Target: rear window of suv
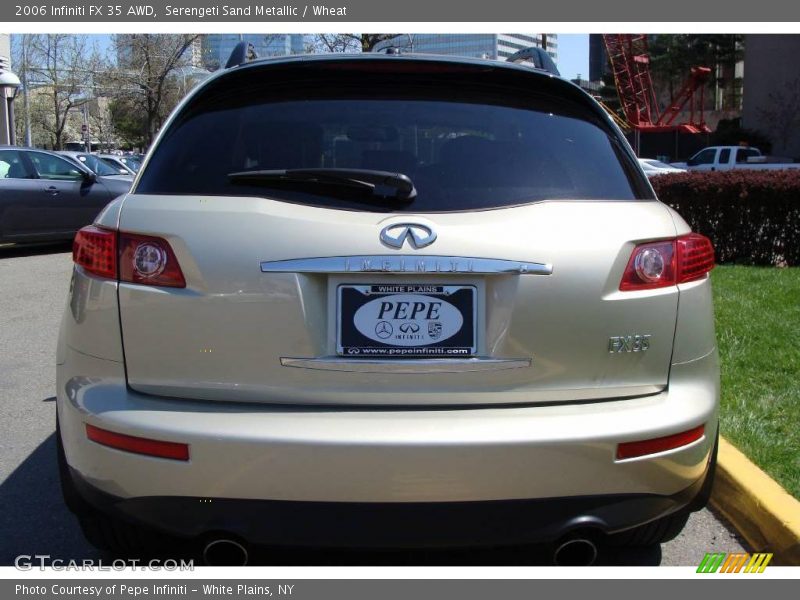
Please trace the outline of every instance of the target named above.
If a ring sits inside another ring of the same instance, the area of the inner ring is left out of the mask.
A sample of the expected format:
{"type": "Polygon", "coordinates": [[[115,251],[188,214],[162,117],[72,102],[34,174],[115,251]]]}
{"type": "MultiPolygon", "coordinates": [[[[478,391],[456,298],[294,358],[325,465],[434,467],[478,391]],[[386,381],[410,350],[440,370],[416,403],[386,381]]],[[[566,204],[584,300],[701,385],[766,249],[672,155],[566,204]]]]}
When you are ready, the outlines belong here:
{"type": "MultiPolygon", "coordinates": [[[[442,212],[488,209],[553,199],[627,200],[652,196],[612,131],[583,104],[516,85],[500,84],[481,72],[474,74],[358,73],[300,69],[292,76],[274,76],[250,67],[232,77],[222,77],[197,96],[177,118],[156,148],[137,186],[136,193],[241,196],[255,196],[330,208],[427,212],[442,212]],[[412,180],[418,195],[408,204],[362,195],[353,189],[231,178],[230,174],[251,171],[311,168],[376,170],[403,174],[412,180]]],[[[516,76],[513,80],[524,80],[529,86],[540,78],[516,76]]]]}

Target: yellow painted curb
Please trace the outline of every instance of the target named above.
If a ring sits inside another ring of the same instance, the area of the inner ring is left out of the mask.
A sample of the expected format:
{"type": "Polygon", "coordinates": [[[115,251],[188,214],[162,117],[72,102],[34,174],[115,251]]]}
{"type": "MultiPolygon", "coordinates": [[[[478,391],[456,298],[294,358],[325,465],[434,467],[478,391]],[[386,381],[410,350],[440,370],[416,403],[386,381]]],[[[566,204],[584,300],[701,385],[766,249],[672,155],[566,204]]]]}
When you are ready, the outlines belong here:
{"type": "Polygon", "coordinates": [[[800,503],[724,438],[720,438],[717,470],[711,498],[712,506],[729,520],[755,552],[774,552],[773,564],[800,565],[800,503]]]}

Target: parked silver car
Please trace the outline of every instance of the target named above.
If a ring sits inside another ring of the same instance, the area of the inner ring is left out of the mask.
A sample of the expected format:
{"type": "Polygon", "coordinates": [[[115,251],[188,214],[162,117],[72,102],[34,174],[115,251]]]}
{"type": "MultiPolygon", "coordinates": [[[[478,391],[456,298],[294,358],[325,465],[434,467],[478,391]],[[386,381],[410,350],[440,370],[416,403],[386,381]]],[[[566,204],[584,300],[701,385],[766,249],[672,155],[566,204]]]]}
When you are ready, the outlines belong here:
{"type": "Polygon", "coordinates": [[[98,175],[106,177],[112,177],[132,183],[135,173],[129,170],[110,165],[99,155],[85,152],[69,151],[62,151],[58,153],[84,165],[98,175]]]}
{"type": "Polygon", "coordinates": [[[106,154],[102,154],[98,157],[110,166],[116,169],[121,173],[125,173],[134,176],[142,164],[132,158],[127,158],[121,155],[106,154]]]}
{"type": "Polygon", "coordinates": [[[551,542],[557,563],[590,563],[599,543],[652,544],[673,538],[708,498],[715,462],[719,385],[709,272],[714,264],[712,245],[657,199],[625,139],[598,104],[572,83],[533,68],[477,59],[368,54],[270,59],[224,69],[192,92],[163,127],[130,194],[115,202],[75,238],[75,268],[58,347],[59,447],[64,495],[93,544],[130,554],[159,544],[163,536],[199,541],[210,563],[246,561],[248,545],[403,547],[551,542]]]}

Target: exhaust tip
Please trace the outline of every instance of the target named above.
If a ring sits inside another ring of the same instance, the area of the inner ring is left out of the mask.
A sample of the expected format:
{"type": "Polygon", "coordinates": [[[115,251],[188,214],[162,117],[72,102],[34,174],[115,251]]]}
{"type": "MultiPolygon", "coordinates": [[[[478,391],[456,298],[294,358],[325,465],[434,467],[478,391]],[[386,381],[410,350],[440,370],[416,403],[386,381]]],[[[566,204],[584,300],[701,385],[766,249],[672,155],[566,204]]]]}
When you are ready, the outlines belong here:
{"type": "Polygon", "coordinates": [[[598,553],[596,544],[592,540],[581,537],[570,538],[558,543],[553,554],[553,561],[556,566],[590,566],[594,564],[597,558],[598,553]]]}
{"type": "Polygon", "coordinates": [[[248,563],[249,555],[247,549],[240,543],[230,539],[220,538],[210,542],[204,547],[203,554],[203,558],[206,565],[211,566],[244,566],[248,563]]]}

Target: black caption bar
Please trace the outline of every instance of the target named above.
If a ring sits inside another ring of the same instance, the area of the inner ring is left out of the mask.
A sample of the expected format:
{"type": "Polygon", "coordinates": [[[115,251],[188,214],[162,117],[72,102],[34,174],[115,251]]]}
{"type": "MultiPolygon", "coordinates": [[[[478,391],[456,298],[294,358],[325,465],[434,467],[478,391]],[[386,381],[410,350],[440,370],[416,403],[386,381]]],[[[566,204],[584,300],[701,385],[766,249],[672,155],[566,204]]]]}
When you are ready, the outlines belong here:
{"type": "MultiPolygon", "coordinates": [[[[331,0],[321,3],[261,3],[248,0],[228,0],[221,2],[190,0],[161,0],[149,3],[81,0],[12,2],[0,4],[0,21],[7,22],[201,22],[205,21],[218,22],[445,22],[607,22],[773,22],[788,23],[800,21],[800,3],[783,0],[760,0],[756,2],[732,2],[728,0],[672,0],[668,3],[647,3],[640,0],[615,0],[611,2],[598,2],[594,0],[561,0],[557,2],[533,2],[529,0],[494,0],[490,3],[451,1],[434,3],[427,0],[380,1],[376,0],[331,0]]],[[[786,32],[794,31],[792,27],[786,25],[786,32]]]]}

